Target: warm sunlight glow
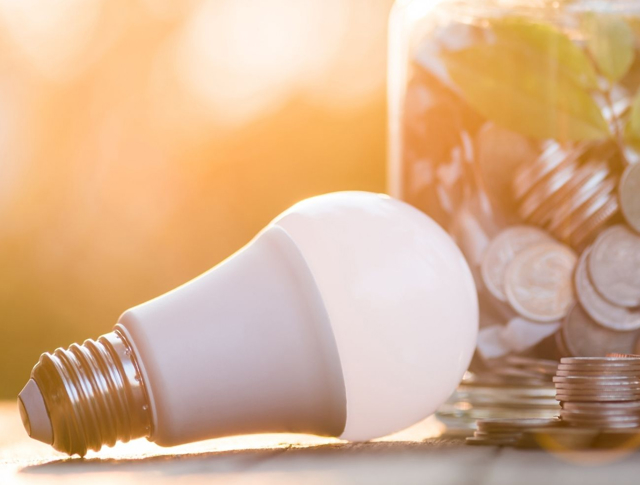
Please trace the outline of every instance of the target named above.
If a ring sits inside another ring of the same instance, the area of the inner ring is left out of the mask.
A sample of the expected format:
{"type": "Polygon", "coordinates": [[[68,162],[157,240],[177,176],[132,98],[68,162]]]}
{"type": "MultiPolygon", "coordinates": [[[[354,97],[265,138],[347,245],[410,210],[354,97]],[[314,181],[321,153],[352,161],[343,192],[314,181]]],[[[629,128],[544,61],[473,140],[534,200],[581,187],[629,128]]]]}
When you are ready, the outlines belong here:
{"type": "Polygon", "coordinates": [[[95,32],[97,28],[104,2],[100,0],[62,0],[54,2],[44,2],[37,0],[0,0],[0,23],[10,35],[17,49],[32,67],[45,76],[57,81],[66,80],[80,72],[87,65],[89,51],[93,44],[95,32]]]}

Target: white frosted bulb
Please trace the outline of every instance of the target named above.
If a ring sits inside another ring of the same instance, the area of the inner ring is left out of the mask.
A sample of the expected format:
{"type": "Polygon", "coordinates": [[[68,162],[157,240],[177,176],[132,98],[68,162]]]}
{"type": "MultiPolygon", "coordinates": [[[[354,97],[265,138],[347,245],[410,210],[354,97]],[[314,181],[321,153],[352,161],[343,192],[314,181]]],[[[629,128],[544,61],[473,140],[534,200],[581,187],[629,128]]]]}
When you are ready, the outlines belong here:
{"type": "Polygon", "coordinates": [[[460,251],[442,229],[419,210],[386,196],[362,192],[343,192],[307,199],[280,215],[239,252],[201,276],[168,293],[125,312],[112,334],[42,356],[18,402],[28,434],[72,455],[141,436],[165,446],[233,434],[265,432],[305,432],[363,441],[403,429],[433,413],[452,393],[469,363],[475,347],[478,322],[477,298],[472,276],[460,251]]]}

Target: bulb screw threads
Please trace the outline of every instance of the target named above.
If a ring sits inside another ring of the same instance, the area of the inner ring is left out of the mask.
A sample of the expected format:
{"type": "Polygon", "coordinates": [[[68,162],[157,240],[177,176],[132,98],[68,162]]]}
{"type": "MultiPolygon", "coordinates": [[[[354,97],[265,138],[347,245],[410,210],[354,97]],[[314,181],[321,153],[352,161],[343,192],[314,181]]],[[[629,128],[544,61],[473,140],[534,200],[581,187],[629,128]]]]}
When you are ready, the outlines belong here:
{"type": "Polygon", "coordinates": [[[84,456],[88,449],[98,451],[103,445],[112,446],[118,441],[126,442],[132,439],[151,436],[151,414],[148,397],[141,372],[131,345],[120,331],[116,330],[93,340],[87,340],[81,345],[73,344],[67,349],[57,348],[52,354],[44,353],[30,375],[36,382],[43,396],[53,431],[53,448],[62,452],[84,456]]]}

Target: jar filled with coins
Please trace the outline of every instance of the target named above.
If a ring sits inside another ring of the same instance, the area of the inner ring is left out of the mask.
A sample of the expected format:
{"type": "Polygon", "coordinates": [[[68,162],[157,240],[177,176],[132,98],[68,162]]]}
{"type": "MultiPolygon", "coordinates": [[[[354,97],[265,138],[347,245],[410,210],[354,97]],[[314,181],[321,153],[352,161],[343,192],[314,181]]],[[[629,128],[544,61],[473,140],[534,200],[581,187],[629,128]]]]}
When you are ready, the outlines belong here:
{"type": "Polygon", "coordinates": [[[474,273],[480,304],[480,330],[471,386],[482,376],[496,385],[550,385],[556,362],[563,357],[601,357],[611,353],[640,354],[640,0],[397,0],[390,22],[389,77],[389,193],[419,207],[452,234],[474,273]]]}

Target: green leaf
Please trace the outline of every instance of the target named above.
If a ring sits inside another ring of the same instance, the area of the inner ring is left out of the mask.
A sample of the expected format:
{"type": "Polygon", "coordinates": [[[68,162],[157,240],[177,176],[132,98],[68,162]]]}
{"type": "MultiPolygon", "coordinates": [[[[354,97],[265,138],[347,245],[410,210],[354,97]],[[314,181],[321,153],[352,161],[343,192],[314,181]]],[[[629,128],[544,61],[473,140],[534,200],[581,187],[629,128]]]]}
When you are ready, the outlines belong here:
{"type": "MultiPolygon", "coordinates": [[[[561,68],[560,61],[565,55],[541,55],[542,50],[535,47],[535,42],[510,42],[499,36],[493,44],[479,44],[459,51],[443,52],[442,57],[451,78],[466,101],[485,117],[507,128],[538,139],[552,138],[563,141],[600,140],[609,136],[609,127],[602,115],[601,110],[573,70],[561,68]]],[[[544,42],[550,51],[554,51],[552,42],[544,42]]],[[[569,65],[581,62],[573,59],[569,65]]]]}
{"type": "Polygon", "coordinates": [[[582,29],[587,38],[587,46],[599,69],[611,82],[617,82],[627,73],[633,62],[635,54],[634,45],[634,33],[630,26],[619,15],[587,13],[582,20],[582,29]]]}
{"type": "MultiPolygon", "coordinates": [[[[562,71],[564,75],[572,79],[585,88],[594,90],[598,88],[597,75],[592,63],[584,51],[571,41],[564,33],[553,26],[516,17],[505,17],[491,21],[491,25],[500,43],[507,43],[524,52],[530,57],[539,57],[539,62],[544,65],[548,65],[549,60],[555,60],[554,67],[562,71]]],[[[552,71],[548,75],[555,75],[552,71]]]]}

